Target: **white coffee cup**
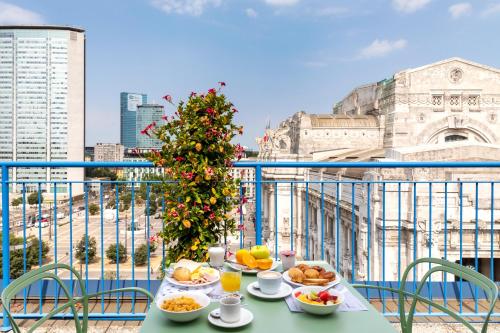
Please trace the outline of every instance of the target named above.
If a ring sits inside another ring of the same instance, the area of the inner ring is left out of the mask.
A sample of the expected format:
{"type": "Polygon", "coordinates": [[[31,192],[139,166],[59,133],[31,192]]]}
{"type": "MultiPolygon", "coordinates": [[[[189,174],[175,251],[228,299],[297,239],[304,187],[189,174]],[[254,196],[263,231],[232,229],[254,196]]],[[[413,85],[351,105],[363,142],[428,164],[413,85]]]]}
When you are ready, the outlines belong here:
{"type": "Polygon", "coordinates": [[[231,296],[225,296],[220,301],[220,318],[223,322],[232,323],[240,321],[241,311],[241,301],[239,297],[231,296]]]}
{"type": "Polygon", "coordinates": [[[274,271],[265,271],[257,273],[257,279],[259,287],[261,292],[265,294],[275,294],[279,292],[281,285],[282,281],[282,277],[281,273],[274,271]]]}

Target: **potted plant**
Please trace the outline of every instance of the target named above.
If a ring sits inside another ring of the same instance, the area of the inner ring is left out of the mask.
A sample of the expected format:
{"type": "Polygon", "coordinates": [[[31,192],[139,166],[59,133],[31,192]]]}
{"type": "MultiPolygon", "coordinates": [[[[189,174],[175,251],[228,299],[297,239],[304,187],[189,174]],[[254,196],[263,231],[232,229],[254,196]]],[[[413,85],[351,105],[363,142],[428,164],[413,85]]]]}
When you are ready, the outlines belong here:
{"type": "MultiPolygon", "coordinates": [[[[228,234],[234,233],[237,228],[234,212],[239,203],[238,196],[239,180],[233,179],[229,172],[234,160],[242,158],[243,148],[239,145],[231,142],[234,137],[243,132],[243,127],[233,124],[233,118],[237,110],[221,91],[224,83],[220,82],[220,89],[211,89],[205,94],[191,93],[187,101],[179,101],[174,115],[170,117],[164,116],[162,124],[153,123],[141,131],[145,135],[153,135],[164,143],[161,150],[152,151],[147,157],[158,167],[163,167],[165,171],[165,180],[162,184],[162,191],[165,195],[164,229],[159,234],[166,242],[166,266],[183,258],[199,261],[207,261],[208,245],[225,241],[228,234]]],[[[173,105],[171,96],[167,95],[163,98],[173,105]]]]}

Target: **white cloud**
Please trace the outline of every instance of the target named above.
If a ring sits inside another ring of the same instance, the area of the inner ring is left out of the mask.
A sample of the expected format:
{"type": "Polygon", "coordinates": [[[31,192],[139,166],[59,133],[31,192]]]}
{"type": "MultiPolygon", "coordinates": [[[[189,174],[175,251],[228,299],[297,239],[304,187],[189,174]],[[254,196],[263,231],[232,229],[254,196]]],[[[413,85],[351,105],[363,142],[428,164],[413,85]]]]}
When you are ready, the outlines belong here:
{"type": "Polygon", "coordinates": [[[301,0],[264,0],[266,4],[274,6],[292,6],[297,4],[301,0]]]}
{"type": "Polygon", "coordinates": [[[169,14],[173,13],[183,15],[199,16],[203,14],[205,8],[209,6],[216,7],[220,6],[223,0],[153,0],[152,4],[156,7],[169,14]]]}
{"type": "Polygon", "coordinates": [[[245,11],[246,15],[251,18],[256,18],[258,17],[258,13],[252,8],[247,8],[245,11]]]}
{"type": "Polygon", "coordinates": [[[401,12],[408,13],[412,13],[423,8],[431,2],[433,0],[392,0],[393,7],[397,10],[401,12]]]}
{"type": "Polygon", "coordinates": [[[457,19],[463,16],[470,14],[470,13],[472,9],[472,5],[469,3],[466,2],[462,3],[458,3],[450,6],[448,9],[453,19],[457,19]]]}
{"type": "Polygon", "coordinates": [[[489,16],[494,15],[500,13],[500,3],[496,3],[498,4],[493,4],[491,5],[486,9],[482,12],[482,16],[489,16]]]}
{"type": "Polygon", "coordinates": [[[18,25],[40,24],[45,23],[41,15],[35,12],[4,2],[0,2],[0,25],[18,25]]]}
{"type": "Polygon", "coordinates": [[[384,56],[394,51],[402,49],[407,46],[407,42],[405,39],[401,39],[393,41],[375,39],[370,45],[362,49],[359,53],[358,58],[365,59],[384,56]]]}

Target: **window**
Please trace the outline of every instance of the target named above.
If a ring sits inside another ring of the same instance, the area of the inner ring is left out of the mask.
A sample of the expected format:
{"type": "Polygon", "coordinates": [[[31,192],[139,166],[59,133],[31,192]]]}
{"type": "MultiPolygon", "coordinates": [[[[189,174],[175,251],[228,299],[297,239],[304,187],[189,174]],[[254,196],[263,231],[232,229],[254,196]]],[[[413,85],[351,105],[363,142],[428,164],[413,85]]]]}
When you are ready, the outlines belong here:
{"type": "Polygon", "coordinates": [[[460,96],[458,95],[452,95],[450,98],[450,104],[452,108],[459,108],[460,106],[460,96]]]}
{"type": "Polygon", "coordinates": [[[433,95],[432,98],[432,105],[437,108],[439,108],[443,106],[443,96],[441,95],[433,95]]]}
{"type": "Polygon", "coordinates": [[[462,135],[458,135],[454,134],[455,135],[449,135],[445,137],[445,142],[449,142],[460,141],[467,140],[468,138],[462,135]]]}
{"type": "Polygon", "coordinates": [[[468,98],[467,102],[468,102],[469,109],[479,109],[479,95],[470,95],[468,98]]]}

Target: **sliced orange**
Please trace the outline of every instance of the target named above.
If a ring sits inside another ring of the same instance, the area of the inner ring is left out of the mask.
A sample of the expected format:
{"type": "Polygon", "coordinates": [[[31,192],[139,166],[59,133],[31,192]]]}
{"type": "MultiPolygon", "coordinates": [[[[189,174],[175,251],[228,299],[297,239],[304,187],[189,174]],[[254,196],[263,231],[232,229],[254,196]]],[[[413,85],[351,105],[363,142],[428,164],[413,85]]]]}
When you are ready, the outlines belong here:
{"type": "Polygon", "coordinates": [[[235,257],[236,255],[236,259],[237,263],[242,264],[244,264],[242,259],[244,254],[250,254],[250,252],[246,249],[241,249],[237,251],[235,257]]]}
{"type": "Polygon", "coordinates": [[[242,263],[251,269],[253,269],[257,267],[257,262],[256,260],[251,254],[247,253],[243,253],[242,256],[242,263]]]}
{"type": "Polygon", "coordinates": [[[256,262],[258,268],[262,270],[267,270],[271,268],[273,263],[273,260],[271,259],[257,259],[256,262]]]}

